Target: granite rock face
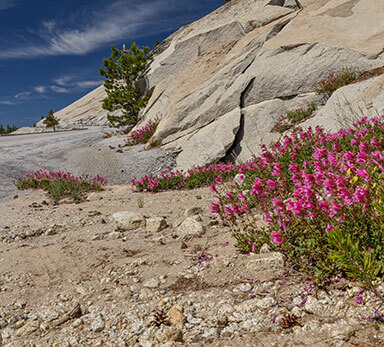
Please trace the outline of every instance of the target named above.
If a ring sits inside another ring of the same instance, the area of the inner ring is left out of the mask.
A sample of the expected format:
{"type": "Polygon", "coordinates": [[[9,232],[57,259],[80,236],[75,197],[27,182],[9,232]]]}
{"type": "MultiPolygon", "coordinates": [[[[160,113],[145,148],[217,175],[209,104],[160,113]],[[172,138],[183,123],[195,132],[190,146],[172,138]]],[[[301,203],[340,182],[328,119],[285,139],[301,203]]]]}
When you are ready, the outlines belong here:
{"type": "MultiPolygon", "coordinates": [[[[384,10],[384,2],[380,0],[232,0],[207,16],[178,30],[160,45],[140,84],[143,92],[154,90],[143,115],[143,120],[139,127],[157,115],[163,115],[153,139],[164,147],[180,149],[177,165],[181,169],[188,169],[194,166],[215,163],[235,150],[238,160],[243,162],[259,152],[261,144],[268,144],[282,135],[272,131],[280,116],[290,110],[313,103],[317,104],[317,111],[311,119],[303,123],[304,126],[324,125],[329,130],[335,130],[340,127],[340,121],[333,115],[348,112],[349,106],[370,116],[381,112],[384,97],[383,78],[379,76],[340,89],[329,98],[314,94],[314,86],[322,79],[345,68],[355,69],[363,72],[384,66],[383,48],[384,34],[384,24],[380,17],[384,10]]],[[[66,124],[82,122],[87,125],[105,125],[106,112],[101,108],[101,100],[106,96],[102,86],[56,114],[66,124]]]]}
{"type": "Polygon", "coordinates": [[[384,34],[384,25],[379,24],[373,28],[369,23],[384,7],[383,2],[371,0],[368,7],[359,1],[291,1],[283,0],[261,1],[244,0],[230,2],[207,16],[181,29],[173,35],[160,55],[156,56],[146,73],[148,89],[155,87],[152,97],[144,113],[145,121],[161,113],[163,117],[154,138],[165,147],[182,149],[177,160],[179,169],[188,169],[196,165],[204,165],[216,162],[234,150],[239,161],[243,162],[260,151],[260,146],[276,140],[282,135],[271,130],[286,111],[316,103],[318,112],[302,126],[326,125],[327,129],[334,130],[340,127],[340,122],[332,119],[331,114],[340,113],[341,107],[346,113],[345,104],[353,104],[355,108],[364,104],[373,110],[368,115],[376,115],[383,93],[378,81],[372,79],[343,88],[329,99],[315,94],[314,87],[322,78],[347,68],[364,72],[383,66],[382,48],[376,40],[384,34]],[[349,91],[345,103],[338,102],[349,91]],[[367,91],[363,97],[358,91],[363,88],[367,91]],[[337,28],[336,34],[329,28],[337,28]],[[227,131],[221,131],[224,124],[227,131]]]}

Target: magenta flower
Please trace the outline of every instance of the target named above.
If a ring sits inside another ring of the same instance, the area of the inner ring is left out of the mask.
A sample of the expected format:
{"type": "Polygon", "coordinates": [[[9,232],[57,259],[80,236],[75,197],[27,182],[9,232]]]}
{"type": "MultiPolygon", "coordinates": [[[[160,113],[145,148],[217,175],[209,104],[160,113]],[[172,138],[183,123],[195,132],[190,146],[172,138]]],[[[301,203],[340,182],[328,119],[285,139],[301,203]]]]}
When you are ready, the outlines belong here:
{"type": "Polygon", "coordinates": [[[271,235],[271,237],[272,241],[276,244],[281,244],[283,243],[282,240],[280,233],[277,231],[272,231],[270,235],[271,235]]]}

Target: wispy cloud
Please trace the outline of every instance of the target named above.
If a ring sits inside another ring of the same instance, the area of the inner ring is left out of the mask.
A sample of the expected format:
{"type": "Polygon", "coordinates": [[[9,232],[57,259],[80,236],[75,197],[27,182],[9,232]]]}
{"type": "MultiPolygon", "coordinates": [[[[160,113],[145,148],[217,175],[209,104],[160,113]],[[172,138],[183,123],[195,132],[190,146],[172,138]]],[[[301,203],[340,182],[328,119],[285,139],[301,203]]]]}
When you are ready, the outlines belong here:
{"type": "Polygon", "coordinates": [[[16,105],[17,103],[15,101],[9,100],[0,100],[0,104],[5,105],[16,105]]]}
{"type": "Polygon", "coordinates": [[[25,92],[16,93],[18,94],[14,95],[14,98],[17,99],[23,99],[21,100],[28,98],[31,94],[31,92],[27,91],[23,91],[25,92]]]}
{"type": "Polygon", "coordinates": [[[0,10],[5,10],[13,7],[16,6],[17,0],[0,0],[0,10]]]}
{"type": "MultiPolygon", "coordinates": [[[[139,30],[162,30],[165,24],[164,20],[158,20],[156,25],[159,14],[165,10],[172,0],[154,0],[144,3],[139,0],[118,0],[102,9],[89,10],[84,17],[76,18],[76,20],[52,19],[46,20],[41,23],[40,27],[32,31],[32,35],[26,31],[25,36],[25,42],[20,42],[16,47],[11,45],[12,40],[9,40],[10,48],[5,48],[0,50],[0,59],[23,58],[31,58],[39,56],[74,55],[79,55],[86,54],[100,47],[120,39],[139,34],[139,30]]],[[[0,0],[0,4],[9,2],[9,0],[0,0]]],[[[169,23],[165,25],[169,28],[169,23]]]]}
{"type": "Polygon", "coordinates": [[[67,88],[55,86],[56,85],[52,85],[51,87],[50,85],[50,89],[55,92],[58,93],[62,94],[63,93],[71,93],[71,90],[67,88]]]}
{"type": "Polygon", "coordinates": [[[103,84],[103,80],[92,80],[84,79],[82,75],[76,74],[71,75],[64,75],[57,78],[53,80],[54,85],[50,87],[52,90],[61,93],[66,93],[72,91],[78,91],[87,89],[99,86],[103,84]]]}
{"type": "Polygon", "coordinates": [[[50,85],[41,85],[33,87],[29,90],[23,91],[17,93],[12,96],[5,97],[0,100],[0,105],[17,105],[23,103],[28,100],[45,97],[44,98],[50,97],[51,93],[64,94],[76,93],[89,90],[92,88],[102,85],[103,81],[101,80],[92,80],[84,79],[85,76],[81,73],[77,74],[69,75],[64,75],[54,79],[50,85]]]}
{"type": "Polygon", "coordinates": [[[99,86],[103,84],[103,81],[101,80],[97,80],[99,81],[80,81],[75,83],[77,87],[84,89],[88,88],[95,87],[99,86]]]}
{"type": "Polygon", "coordinates": [[[33,88],[34,91],[41,94],[46,92],[47,88],[44,86],[37,86],[33,88]]]}

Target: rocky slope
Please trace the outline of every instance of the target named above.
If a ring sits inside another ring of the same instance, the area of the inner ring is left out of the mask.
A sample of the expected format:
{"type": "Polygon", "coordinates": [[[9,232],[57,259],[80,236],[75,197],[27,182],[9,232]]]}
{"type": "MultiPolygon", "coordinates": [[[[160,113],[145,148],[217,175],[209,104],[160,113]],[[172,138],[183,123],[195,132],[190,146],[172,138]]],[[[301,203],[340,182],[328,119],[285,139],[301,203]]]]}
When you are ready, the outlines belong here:
{"type": "MultiPolygon", "coordinates": [[[[180,148],[181,152],[177,159],[178,167],[185,169],[195,165],[203,165],[217,161],[234,151],[239,161],[245,161],[253,154],[258,154],[261,145],[278,139],[282,134],[271,131],[281,116],[289,110],[315,103],[318,107],[316,115],[301,126],[322,125],[331,130],[338,129],[348,116],[375,115],[380,112],[384,103],[383,76],[379,74],[367,80],[340,89],[329,98],[315,94],[313,88],[324,77],[343,68],[355,69],[363,72],[384,66],[383,47],[384,25],[380,17],[384,10],[384,3],[380,0],[232,0],[207,16],[180,29],[163,42],[141,83],[147,91],[154,87],[154,92],[144,113],[144,122],[161,114],[163,119],[155,135],[155,140],[166,148],[180,148]]],[[[67,123],[105,124],[105,114],[100,105],[105,91],[100,87],[55,115],[67,123]]]]}

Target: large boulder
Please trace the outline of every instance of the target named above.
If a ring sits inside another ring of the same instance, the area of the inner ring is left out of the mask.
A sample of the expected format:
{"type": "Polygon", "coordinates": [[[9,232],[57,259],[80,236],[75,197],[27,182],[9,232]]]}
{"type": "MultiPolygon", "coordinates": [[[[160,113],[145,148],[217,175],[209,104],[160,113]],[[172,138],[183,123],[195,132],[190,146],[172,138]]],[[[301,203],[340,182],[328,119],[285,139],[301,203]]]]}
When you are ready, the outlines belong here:
{"type": "MultiPolygon", "coordinates": [[[[166,49],[155,58],[148,71],[148,82],[150,87],[155,87],[152,97],[144,114],[144,119],[148,120],[159,114],[164,115],[153,139],[167,148],[179,148],[181,152],[177,160],[179,169],[187,169],[197,165],[206,165],[226,157],[234,149],[239,160],[243,162],[259,152],[261,144],[267,144],[278,139],[282,135],[271,131],[281,116],[290,110],[313,103],[318,105],[319,113],[308,122],[313,125],[326,123],[324,115],[332,98],[328,101],[314,93],[314,87],[323,78],[344,68],[367,71],[384,65],[380,46],[377,40],[384,32],[384,25],[371,26],[368,19],[370,13],[376,19],[378,11],[384,9],[382,2],[371,0],[368,7],[357,1],[337,0],[309,1],[277,1],[239,0],[230,2],[204,18],[181,29],[173,35],[166,49]],[[240,114],[240,127],[235,126],[240,114]],[[226,131],[221,131],[222,124],[226,124],[226,131]]],[[[367,88],[373,80],[365,81],[367,88]]]]}

